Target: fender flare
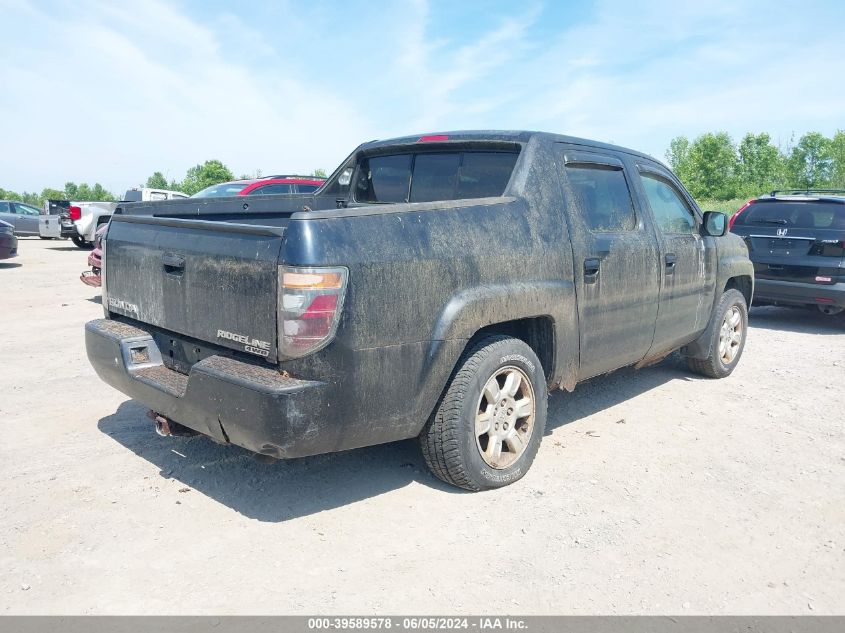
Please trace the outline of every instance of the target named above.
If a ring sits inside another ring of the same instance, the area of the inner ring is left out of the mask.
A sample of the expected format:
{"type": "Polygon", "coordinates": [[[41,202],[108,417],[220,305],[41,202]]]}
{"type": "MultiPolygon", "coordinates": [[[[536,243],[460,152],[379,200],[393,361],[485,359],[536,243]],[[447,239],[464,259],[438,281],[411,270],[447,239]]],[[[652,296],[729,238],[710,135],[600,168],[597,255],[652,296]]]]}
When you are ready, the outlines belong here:
{"type": "Polygon", "coordinates": [[[443,362],[451,362],[452,367],[457,360],[441,358],[446,347],[443,342],[458,339],[468,341],[480,330],[488,326],[526,318],[547,317],[552,320],[554,337],[554,369],[549,381],[552,385],[564,387],[568,390],[574,389],[579,359],[579,345],[577,307],[574,282],[566,280],[547,280],[543,281],[522,281],[499,284],[488,284],[463,289],[455,293],[445,304],[436,318],[422,371],[421,382],[426,382],[431,379],[433,370],[443,362]]]}

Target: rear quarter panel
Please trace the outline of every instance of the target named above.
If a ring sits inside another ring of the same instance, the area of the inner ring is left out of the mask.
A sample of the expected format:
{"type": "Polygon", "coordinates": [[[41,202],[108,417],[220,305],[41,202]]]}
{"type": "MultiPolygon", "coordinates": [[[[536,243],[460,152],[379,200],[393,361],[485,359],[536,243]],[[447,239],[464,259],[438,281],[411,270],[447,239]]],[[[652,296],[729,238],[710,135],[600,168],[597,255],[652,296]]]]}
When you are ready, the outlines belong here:
{"type": "Polygon", "coordinates": [[[549,316],[555,321],[561,353],[550,381],[574,369],[573,354],[577,357],[577,332],[571,252],[560,207],[560,194],[550,157],[542,146],[528,145],[519,161],[506,198],[369,207],[332,213],[296,214],[288,224],[281,255],[286,264],[309,266],[343,265],[349,268],[349,285],[336,341],[313,356],[281,364],[294,375],[334,383],[340,401],[324,433],[335,433],[335,448],[348,448],[414,436],[420,431],[437,402],[466,345],[475,332],[486,325],[530,316],[549,316]]]}

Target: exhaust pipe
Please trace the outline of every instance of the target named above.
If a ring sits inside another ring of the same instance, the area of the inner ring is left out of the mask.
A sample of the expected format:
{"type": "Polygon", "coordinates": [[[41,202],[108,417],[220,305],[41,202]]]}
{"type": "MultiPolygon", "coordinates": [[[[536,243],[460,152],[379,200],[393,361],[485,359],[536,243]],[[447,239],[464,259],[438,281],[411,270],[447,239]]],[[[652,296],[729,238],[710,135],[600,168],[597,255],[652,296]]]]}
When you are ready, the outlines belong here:
{"type": "Polygon", "coordinates": [[[197,435],[196,431],[177,423],[162,415],[154,411],[150,410],[147,416],[153,419],[156,433],[163,437],[169,437],[173,436],[182,437],[197,435]]]}
{"type": "Polygon", "coordinates": [[[170,421],[165,417],[151,410],[148,415],[153,419],[156,433],[163,437],[168,437],[173,435],[170,424],[170,421]]]}

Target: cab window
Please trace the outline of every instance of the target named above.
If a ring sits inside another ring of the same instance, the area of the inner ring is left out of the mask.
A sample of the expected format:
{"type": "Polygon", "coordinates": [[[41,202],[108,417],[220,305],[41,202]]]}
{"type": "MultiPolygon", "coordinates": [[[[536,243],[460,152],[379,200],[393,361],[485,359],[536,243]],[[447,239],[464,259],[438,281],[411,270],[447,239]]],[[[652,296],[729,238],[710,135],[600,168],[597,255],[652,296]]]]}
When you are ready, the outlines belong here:
{"type": "Polygon", "coordinates": [[[641,173],[641,181],[656,223],[662,232],[669,234],[694,234],[696,229],[695,215],[672,184],[664,178],[655,174],[647,173],[641,173]]]}
{"type": "Polygon", "coordinates": [[[433,152],[366,157],[362,159],[355,176],[354,197],[357,202],[373,203],[442,201],[488,197],[497,197],[503,195],[516,163],[519,153],[511,151],[465,151],[433,152]]]}
{"type": "Polygon", "coordinates": [[[638,225],[629,188],[623,170],[615,166],[592,164],[576,164],[566,166],[566,174],[578,209],[590,230],[594,232],[625,232],[634,230],[638,225]]]}

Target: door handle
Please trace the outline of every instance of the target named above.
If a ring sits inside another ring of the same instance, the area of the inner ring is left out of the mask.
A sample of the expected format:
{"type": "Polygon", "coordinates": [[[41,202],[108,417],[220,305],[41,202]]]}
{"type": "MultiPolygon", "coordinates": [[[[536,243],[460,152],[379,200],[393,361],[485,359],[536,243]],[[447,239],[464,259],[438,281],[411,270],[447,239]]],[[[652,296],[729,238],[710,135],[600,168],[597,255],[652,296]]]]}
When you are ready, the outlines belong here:
{"type": "Polygon", "coordinates": [[[600,269],[600,265],[601,259],[597,257],[593,257],[584,259],[584,283],[591,284],[596,282],[600,269]]]}
{"type": "Polygon", "coordinates": [[[184,272],[185,261],[184,257],[177,255],[166,253],[162,255],[161,259],[165,272],[168,274],[179,276],[184,272]]]}
{"type": "Polygon", "coordinates": [[[666,254],[664,259],[665,263],[666,274],[668,275],[674,273],[675,266],[676,262],[676,255],[672,253],[666,254]]]}

